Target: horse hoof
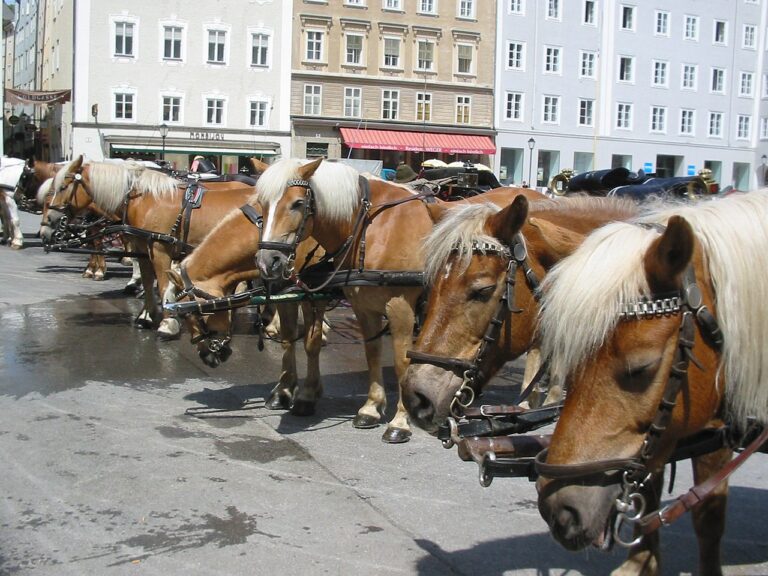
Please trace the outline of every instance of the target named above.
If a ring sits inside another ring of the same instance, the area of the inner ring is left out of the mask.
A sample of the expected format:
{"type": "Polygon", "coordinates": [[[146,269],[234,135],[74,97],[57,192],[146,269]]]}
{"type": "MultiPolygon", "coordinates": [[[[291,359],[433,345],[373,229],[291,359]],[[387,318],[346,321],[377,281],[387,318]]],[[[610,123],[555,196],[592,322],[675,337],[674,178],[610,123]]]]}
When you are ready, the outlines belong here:
{"type": "Polygon", "coordinates": [[[19,250],[22,249],[23,245],[21,243],[17,243],[13,242],[15,243],[11,243],[11,249],[15,250],[19,250]]]}
{"type": "Polygon", "coordinates": [[[398,444],[408,442],[412,435],[411,431],[409,430],[399,428],[389,427],[382,436],[382,442],[390,444],[398,444]]]}
{"type": "Polygon", "coordinates": [[[290,410],[291,414],[297,416],[301,417],[305,417],[312,416],[315,412],[315,403],[310,401],[304,400],[295,400],[290,410]]]}
{"type": "Polygon", "coordinates": [[[105,275],[102,273],[96,272],[93,277],[94,281],[104,281],[105,279],[105,275]]]}
{"type": "Polygon", "coordinates": [[[365,414],[357,414],[354,419],[352,423],[354,428],[365,429],[377,428],[380,422],[380,418],[372,416],[365,414]]]}
{"type": "Polygon", "coordinates": [[[265,403],[265,407],[270,410],[286,410],[290,409],[290,400],[287,396],[276,393],[269,397],[265,403]]]}
{"type": "Polygon", "coordinates": [[[161,341],[171,341],[180,339],[180,332],[175,333],[175,334],[163,331],[158,330],[157,334],[161,341]]]}
{"type": "Polygon", "coordinates": [[[92,271],[88,269],[87,269],[83,272],[82,276],[83,278],[87,278],[88,279],[93,278],[94,275],[92,271]]]}

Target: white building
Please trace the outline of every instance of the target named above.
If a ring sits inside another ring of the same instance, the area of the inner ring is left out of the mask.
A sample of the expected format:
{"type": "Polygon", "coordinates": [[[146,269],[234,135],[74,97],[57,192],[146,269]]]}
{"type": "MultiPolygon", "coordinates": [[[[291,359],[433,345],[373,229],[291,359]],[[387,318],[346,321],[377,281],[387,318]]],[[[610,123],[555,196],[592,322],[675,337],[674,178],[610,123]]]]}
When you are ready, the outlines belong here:
{"type": "Polygon", "coordinates": [[[288,0],[219,0],[213,3],[200,0],[170,0],[158,1],[76,0],[75,11],[73,152],[95,159],[114,157],[154,158],[163,155],[178,168],[186,168],[197,153],[210,157],[223,172],[236,172],[250,156],[291,156],[290,98],[291,28],[292,1],[288,0]]]}
{"type": "Polygon", "coordinates": [[[577,172],[620,166],[667,176],[685,176],[707,166],[722,186],[732,185],[745,191],[764,183],[768,145],[768,90],[765,61],[767,0],[514,0],[499,1],[499,22],[496,97],[497,154],[494,167],[503,182],[524,182],[544,187],[562,168],[574,168],[577,172]]]}

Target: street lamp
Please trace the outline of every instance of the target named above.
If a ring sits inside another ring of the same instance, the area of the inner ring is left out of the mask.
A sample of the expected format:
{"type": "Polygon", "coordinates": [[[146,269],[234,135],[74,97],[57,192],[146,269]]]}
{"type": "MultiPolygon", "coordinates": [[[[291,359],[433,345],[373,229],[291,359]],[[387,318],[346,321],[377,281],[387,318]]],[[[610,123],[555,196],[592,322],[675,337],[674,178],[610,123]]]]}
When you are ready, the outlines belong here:
{"type": "Polygon", "coordinates": [[[165,141],[169,131],[169,128],[167,124],[164,123],[159,126],[159,132],[161,136],[162,142],[162,147],[161,160],[165,160],[165,141]]]}
{"type": "Polygon", "coordinates": [[[536,186],[532,186],[532,179],[531,181],[532,173],[532,168],[533,150],[536,144],[535,140],[532,136],[527,142],[529,150],[529,160],[528,181],[529,187],[534,188],[536,186]]]}

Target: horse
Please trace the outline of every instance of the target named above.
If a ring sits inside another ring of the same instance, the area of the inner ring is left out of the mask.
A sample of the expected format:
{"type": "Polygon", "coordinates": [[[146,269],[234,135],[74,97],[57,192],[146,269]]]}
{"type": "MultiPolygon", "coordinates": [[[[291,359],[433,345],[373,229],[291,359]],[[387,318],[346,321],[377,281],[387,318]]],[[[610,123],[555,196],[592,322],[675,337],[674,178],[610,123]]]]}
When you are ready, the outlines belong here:
{"type": "MultiPolygon", "coordinates": [[[[207,300],[232,295],[239,283],[258,279],[260,274],[255,264],[254,255],[260,238],[261,212],[257,203],[251,202],[239,209],[234,209],[211,231],[194,251],[180,262],[179,267],[168,272],[171,281],[165,294],[164,302],[176,302],[186,300],[207,300]]],[[[307,359],[307,375],[304,386],[297,391],[297,372],[295,352],[295,343],[298,339],[298,317],[299,305],[292,303],[276,304],[276,314],[280,319],[280,341],[283,348],[282,371],[278,382],[264,404],[269,409],[290,409],[294,415],[312,415],[315,403],[305,401],[306,390],[315,391],[319,386],[319,355],[322,343],[325,302],[317,301],[301,303],[305,321],[304,342],[307,359]]],[[[199,355],[205,364],[215,368],[231,355],[232,321],[232,310],[221,310],[206,315],[191,313],[187,317],[191,341],[197,345],[199,355]]],[[[308,255],[309,242],[304,242],[299,248],[297,256],[300,266],[308,255]]]]}
{"type": "MultiPolygon", "coordinates": [[[[631,218],[638,213],[638,205],[631,200],[614,198],[576,197],[528,202],[525,196],[520,196],[503,209],[491,204],[469,205],[448,209],[424,242],[425,274],[430,289],[424,322],[413,349],[408,354],[411,360],[403,382],[403,397],[412,422],[433,434],[451,413],[458,416],[503,364],[533,350],[539,284],[551,267],[574,250],[588,233],[606,222],[631,218]]],[[[528,370],[523,383],[524,390],[534,375],[528,370]]],[[[559,397],[558,390],[552,389],[547,403],[559,397]]]]}
{"type": "MultiPolygon", "coordinates": [[[[383,285],[380,274],[376,280],[343,287],[346,299],[350,302],[362,332],[369,375],[368,399],[353,419],[353,427],[373,428],[378,426],[385,412],[387,400],[382,382],[381,339],[384,316],[392,339],[398,392],[408,364],[406,352],[412,343],[416,305],[424,291],[421,275],[425,267],[420,242],[433,226],[432,217],[421,200],[426,198],[407,187],[373,178],[367,179],[346,164],[316,161],[305,163],[296,159],[285,159],[267,167],[257,184],[257,197],[264,211],[264,226],[257,259],[263,280],[275,282],[291,276],[295,246],[311,235],[333,259],[337,271],[369,270],[410,273],[419,277],[407,285],[399,285],[406,275],[401,273],[398,280],[383,285]]],[[[397,411],[381,438],[388,443],[406,443],[412,435],[402,398],[399,393],[397,411]]],[[[493,201],[507,205],[522,190],[501,188],[460,202],[493,201]]]]}
{"type": "Polygon", "coordinates": [[[29,158],[25,163],[21,174],[16,184],[13,197],[19,209],[29,212],[39,213],[43,205],[36,200],[41,186],[48,180],[54,178],[59,169],[64,167],[66,163],[51,163],[29,158]]]}
{"type": "Polygon", "coordinates": [[[206,181],[203,188],[208,191],[199,200],[200,208],[187,211],[182,208],[188,185],[162,172],[148,169],[138,164],[97,162],[83,165],[83,157],[79,156],[57,174],[54,180],[51,207],[75,215],[94,209],[111,220],[131,227],[131,244],[136,252],[147,254],[148,259],[142,258],[139,263],[144,291],[145,311],[135,322],[140,326],[156,326],[159,336],[166,339],[179,337],[179,323],[159,307],[154,294],[154,282],[157,281],[159,294],[164,294],[169,279],[165,273],[171,268],[171,262],[200,242],[211,229],[232,209],[245,203],[254,191],[252,184],[237,181],[217,182],[206,181]]]}
{"type": "MultiPolygon", "coordinates": [[[[660,206],[634,221],[611,223],[593,232],[573,254],[554,267],[544,280],[540,319],[542,354],[549,359],[551,378],[568,392],[548,450],[536,456],[538,508],[554,536],[566,549],[575,550],[591,544],[608,547],[615,539],[637,550],[635,571],[653,575],[661,570],[657,531],[636,542],[623,534],[634,525],[636,532],[647,533],[654,520],[664,520],[663,510],[645,515],[646,509],[657,510],[662,470],[677,442],[699,431],[727,423],[744,432],[753,420],[764,428],[768,425],[768,358],[763,347],[768,338],[768,316],[762,313],[762,303],[768,295],[768,277],[762,271],[768,263],[768,191],[764,190],[686,205],[660,206]]],[[[693,524],[698,540],[701,575],[721,574],[720,542],[725,526],[727,482],[722,482],[693,509],[693,524]]],[[[696,484],[716,476],[731,458],[732,448],[728,446],[692,460],[696,484]]]]}
{"type": "Polygon", "coordinates": [[[0,203],[0,216],[3,222],[3,236],[10,240],[10,248],[20,250],[23,246],[23,234],[21,229],[17,205],[13,198],[17,185],[25,166],[25,162],[23,159],[4,157],[0,158],[0,193],[3,197],[0,203]]]}

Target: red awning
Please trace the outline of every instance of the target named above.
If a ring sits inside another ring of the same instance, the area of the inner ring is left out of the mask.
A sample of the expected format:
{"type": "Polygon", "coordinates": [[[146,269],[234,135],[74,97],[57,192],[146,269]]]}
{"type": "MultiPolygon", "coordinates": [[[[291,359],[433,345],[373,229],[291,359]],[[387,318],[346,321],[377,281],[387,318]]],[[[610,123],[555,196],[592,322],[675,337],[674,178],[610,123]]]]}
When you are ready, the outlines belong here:
{"type": "Polygon", "coordinates": [[[344,143],[351,148],[421,152],[429,152],[455,154],[496,154],[496,148],[491,138],[485,136],[450,134],[409,132],[385,130],[370,130],[347,128],[340,128],[344,143]]]}

